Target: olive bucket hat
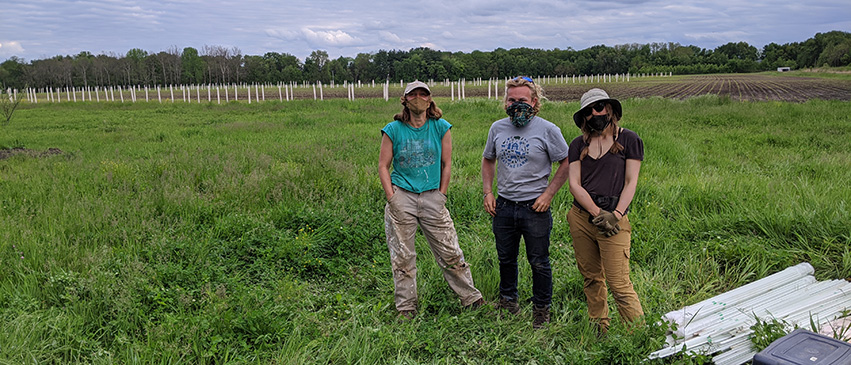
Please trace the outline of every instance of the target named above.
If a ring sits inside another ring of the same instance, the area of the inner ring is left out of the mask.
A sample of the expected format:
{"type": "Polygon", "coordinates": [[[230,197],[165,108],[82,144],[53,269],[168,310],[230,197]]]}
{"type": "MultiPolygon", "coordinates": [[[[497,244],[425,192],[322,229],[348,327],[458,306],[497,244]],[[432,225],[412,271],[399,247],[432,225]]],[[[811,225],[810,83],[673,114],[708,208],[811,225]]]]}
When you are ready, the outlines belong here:
{"type": "Polygon", "coordinates": [[[581,106],[579,110],[572,116],[577,127],[581,129],[587,114],[582,112],[588,107],[599,101],[605,101],[612,105],[613,112],[619,120],[622,116],[622,108],[620,102],[616,99],[610,98],[608,94],[604,90],[597,88],[593,88],[583,94],[580,100],[581,106]]]}

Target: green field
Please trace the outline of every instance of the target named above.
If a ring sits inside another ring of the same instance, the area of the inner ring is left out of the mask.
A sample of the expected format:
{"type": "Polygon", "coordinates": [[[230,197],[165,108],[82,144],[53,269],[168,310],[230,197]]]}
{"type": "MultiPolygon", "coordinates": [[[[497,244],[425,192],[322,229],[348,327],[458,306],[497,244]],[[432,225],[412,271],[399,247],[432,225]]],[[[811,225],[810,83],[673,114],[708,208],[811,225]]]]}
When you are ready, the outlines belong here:
{"type": "MultiPolygon", "coordinates": [[[[654,324],[662,314],[731,289],[803,261],[811,262],[819,279],[851,277],[851,237],[849,231],[851,192],[851,102],[813,100],[805,103],[741,102],[709,95],[680,101],[654,98],[624,100],[624,126],[638,132],[645,142],[645,159],[630,216],[633,224],[632,277],[651,324],[630,334],[616,318],[609,337],[598,341],[586,317],[581,275],[576,268],[565,214],[573,201],[565,186],[553,202],[554,226],[551,249],[554,274],[553,322],[546,330],[532,331],[530,305],[517,317],[499,318],[491,308],[464,311],[443,279],[422,237],[418,237],[420,314],[412,323],[397,324],[393,304],[393,285],[383,229],[384,194],[377,177],[380,130],[399,109],[398,101],[371,99],[347,100],[212,104],[78,103],[23,105],[0,133],[0,148],[23,147],[33,151],[0,160],[0,363],[491,363],[514,362],[567,363],[634,363],[661,347],[665,328],[654,324]],[[50,148],[60,148],[61,154],[38,155],[50,148]]],[[[448,202],[476,283],[489,302],[497,299],[498,270],[489,217],[481,208],[480,159],[489,124],[504,115],[496,100],[437,101],[453,126],[453,173],[448,202]]],[[[568,141],[578,134],[571,118],[578,102],[548,102],[540,114],[560,126],[568,141]]],[[[521,258],[521,298],[531,296],[530,270],[521,258]]]]}

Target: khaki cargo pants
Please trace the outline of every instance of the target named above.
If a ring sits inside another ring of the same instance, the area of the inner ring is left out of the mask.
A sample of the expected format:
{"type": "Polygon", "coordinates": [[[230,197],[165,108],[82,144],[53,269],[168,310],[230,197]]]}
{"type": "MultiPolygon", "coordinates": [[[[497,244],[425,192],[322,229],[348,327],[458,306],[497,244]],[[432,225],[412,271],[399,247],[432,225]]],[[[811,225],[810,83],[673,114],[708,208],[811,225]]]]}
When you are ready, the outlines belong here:
{"type": "Polygon", "coordinates": [[[436,189],[417,194],[394,186],[395,193],[385,206],[385,229],[393,273],[395,288],[395,304],[397,310],[415,310],[417,305],[415,234],[419,225],[439,266],[450,287],[460,298],[463,306],[469,305],[481,298],[482,294],[474,286],[469,265],[465,262],[453,222],[445,205],[447,197],[436,189]]]}
{"type": "Polygon", "coordinates": [[[620,233],[608,238],[598,232],[597,227],[589,222],[589,213],[573,206],[568,213],[567,217],[573,242],[577,266],[584,279],[584,290],[588,307],[589,317],[605,330],[609,325],[607,295],[607,282],[617,304],[618,312],[624,320],[631,323],[639,319],[644,313],[638,297],[629,278],[629,267],[631,228],[628,217],[624,216],[618,223],[621,228],[620,233]]]}

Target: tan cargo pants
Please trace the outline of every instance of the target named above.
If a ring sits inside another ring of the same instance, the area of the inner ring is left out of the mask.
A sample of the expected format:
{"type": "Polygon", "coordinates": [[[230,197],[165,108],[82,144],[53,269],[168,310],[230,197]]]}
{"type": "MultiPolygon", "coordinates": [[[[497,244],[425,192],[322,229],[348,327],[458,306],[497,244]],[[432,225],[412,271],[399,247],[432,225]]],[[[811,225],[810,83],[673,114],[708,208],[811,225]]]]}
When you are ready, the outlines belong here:
{"type": "Polygon", "coordinates": [[[624,320],[631,323],[639,319],[644,313],[638,297],[629,278],[629,268],[631,229],[628,217],[624,216],[618,223],[622,230],[617,234],[608,238],[598,232],[597,227],[589,222],[589,213],[573,206],[568,213],[567,217],[573,242],[577,266],[584,279],[584,291],[588,307],[589,317],[605,330],[609,325],[607,295],[607,282],[617,304],[618,312],[624,320]]]}
{"type": "Polygon", "coordinates": [[[463,306],[467,306],[482,298],[482,294],[474,286],[469,265],[465,262],[453,222],[445,205],[447,197],[436,189],[417,194],[394,186],[395,193],[385,206],[385,229],[393,273],[395,288],[395,304],[397,310],[415,310],[417,305],[415,234],[419,225],[443,274],[450,287],[460,298],[463,306]]]}

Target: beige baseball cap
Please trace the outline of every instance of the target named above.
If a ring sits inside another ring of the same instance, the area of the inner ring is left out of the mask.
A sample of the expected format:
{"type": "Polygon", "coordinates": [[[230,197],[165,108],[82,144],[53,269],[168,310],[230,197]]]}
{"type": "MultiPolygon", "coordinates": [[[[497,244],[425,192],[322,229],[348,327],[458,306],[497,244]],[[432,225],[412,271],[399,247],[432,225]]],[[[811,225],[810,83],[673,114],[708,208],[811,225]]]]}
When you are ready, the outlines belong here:
{"type": "Polygon", "coordinates": [[[403,95],[406,95],[415,89],[420,88],[424,89],[428,92],[429,96],[431,93],[430,89],[426,83],[419,81],[413,81],[415,82],[408,83],[406,87],[403,95]]]}

